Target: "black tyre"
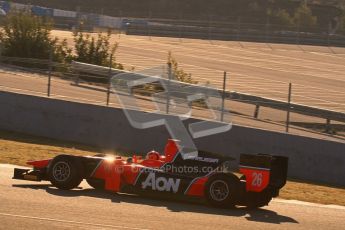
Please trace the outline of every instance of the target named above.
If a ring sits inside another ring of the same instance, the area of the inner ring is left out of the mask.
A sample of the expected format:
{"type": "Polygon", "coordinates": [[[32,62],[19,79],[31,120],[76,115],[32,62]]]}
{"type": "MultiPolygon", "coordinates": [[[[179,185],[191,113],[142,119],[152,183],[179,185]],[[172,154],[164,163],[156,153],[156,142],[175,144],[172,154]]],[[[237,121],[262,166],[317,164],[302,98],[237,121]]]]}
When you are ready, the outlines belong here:
{"type": "Polygon", "coordinates": [[[81,163],[75,158],[70,156],[64,155],[59,155],[53,159],[48,169],[48,177],[52,184],[59,189],[68,190],[78,187],[81,182],[83,179],[83,168],[81,163]]]}
{"type": "Polygon", "coordinates": [[[268,205],[269,203],[272,199],[272,194],[269,189],[266,189],[261,192],[258,193],[254,192],[249,192],[246,194],[245,205],[246,206],[249,208],[253,209],[262,207],[268,205]]]}
{"type": "Polygon", "coordinates": [[[230,207],[234,207],[237,203],[239,199],[240,195],[240,183],[239,179],[235,176],[231,174],[216,174],[210,178],[206,184],[205,190],[205,194],[208,201],[212,206],[224,208],[230,207]]]}
{"type": "Polygon", "coordinates": [[[87,183],[92,187],[95,189],[100,190],[104,190],[105,186],[105,181],[101,179],[88,178],[90,179],[86,179],[87,183]]]}
{"type": "MultiPolygon", "coordinates": [[[[93,188],[99,190],[104,190],[105,186],[105,181],[101,179],[92,178],[88,178],[87,180],[86,178],[87,183],[93,188]]],[[[105,157],[108,155],[106,154],[101,153],[99,154],[94,155],[94,157],[105,157]]]]}

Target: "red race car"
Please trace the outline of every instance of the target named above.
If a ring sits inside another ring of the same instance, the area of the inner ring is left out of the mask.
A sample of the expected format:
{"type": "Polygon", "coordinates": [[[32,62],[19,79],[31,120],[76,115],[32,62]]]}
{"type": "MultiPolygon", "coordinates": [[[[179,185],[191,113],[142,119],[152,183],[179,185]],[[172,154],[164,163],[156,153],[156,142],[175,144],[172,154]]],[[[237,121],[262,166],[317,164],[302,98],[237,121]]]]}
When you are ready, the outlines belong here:
{"type": "Polygon", "coordinates": [[[27,162],[33,166],[33,170],[25,169],[14,169],[14,179],[38,181],[47,180],[60,189],[67,190],[76,188],[85,178],[89,185],[97,189],[102,189],[115,192],[138,193],[162,193],[187,197],[195,197],[204,198],[212,205],[219,207],[231,207],[238,205],[253,207],[261,207],[267,205],[273,197],[278,196],[280,190],[286,183],[288,159],[281,156],[241,154],[240,159],[239,172],[230,172],[229,167],[230,158],[206,152],[199,152],[197,157],[185,159],[179,151],[178,140],[169,140],[162,155],[154,151],[149,152],[144,159],[136,156],[126,159],[109,155],[97,155],[92,157],[86,156],[59,155],[52,159],[27,162]]]}

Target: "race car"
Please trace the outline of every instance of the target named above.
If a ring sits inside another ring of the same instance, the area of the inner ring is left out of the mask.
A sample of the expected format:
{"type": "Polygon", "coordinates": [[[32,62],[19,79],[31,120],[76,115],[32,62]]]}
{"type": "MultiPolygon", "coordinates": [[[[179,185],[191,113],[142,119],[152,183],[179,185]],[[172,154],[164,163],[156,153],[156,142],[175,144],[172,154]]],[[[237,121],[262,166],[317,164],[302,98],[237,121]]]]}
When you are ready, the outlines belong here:
{"type": "Polygon", "coordinates": [[[147,153],[145,158],[134,156],[126,159],[109,155],[83,156],[76,156],[63,154],[51,159],[27,162],[34,168],[32,170],[15,168],[13,179],[37,181],[50,181],[54,187],[64,190],[75,189],[85,179],[92,188],[121,193],[137,193],[164,194],[180,196],[187,198],[197,197],[207,201],[211,205],[218,207],[233,207],[237,205],[255,208],[268,205],[272,198],[278,196],[280,190],[286,183],[288,163],[288,157],[260,154],[256,155],[242,154],[240,160],[239,171],[231,171],[229,165],[233,158],[207,152],[199,151],[197,157],[184,159],[180,150],[179,141],[170,139],[166,145],[163,154],[153,151],[147,153]]]}

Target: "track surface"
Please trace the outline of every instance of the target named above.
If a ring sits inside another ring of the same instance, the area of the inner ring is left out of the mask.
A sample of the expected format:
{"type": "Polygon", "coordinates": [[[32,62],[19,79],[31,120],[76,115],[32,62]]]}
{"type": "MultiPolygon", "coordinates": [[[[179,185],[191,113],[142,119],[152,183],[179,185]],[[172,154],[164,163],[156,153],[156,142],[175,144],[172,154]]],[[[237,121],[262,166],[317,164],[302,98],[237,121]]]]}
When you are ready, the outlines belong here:
{"type": "MultiPolygon", "coordinates": [[[[119,42],[119,48],[117,54],[117,61],[128,67],[133,66],[138,70],[166,65],[168,52],[171,51],[186,72],[192,73],[194,78],[203,83],[209,81],[214,85],[221,88],[223,79],[223,71],[229,71],[228,89],[251,94],[278,99],[286,101],[288,92],[288,83],[293,82],[293,102],[345,112],[345,48],[334,48],[311,46],[304,46],[276,44],[245,43],[191,39],[165,38],[141,36],[113,35],[113,41],[119,42]]],[[[54,36],[66,38],[71,45],[73,40],[70,32],[62,31],[53,31],[54,36]]]]}
{"type": "MultiPolygon", "coordinates": [[[[120,43],[117,57],[117,61],[124,63],[126,67],[135,66],[137,71],[165,64],[168,51],[171,50],[185,69],[202,82],[208,80],[214,85],[220,88],[223,72],[219,70],[228,70],[230,79],[227,89],[283,100],[287,99],[287,81],[294,82],[292,101],[345,112],[345,49],[332,49],[335,54],[328,48],[320,47],[302,47],[309,52],[305,52],[296,46],[286,45],[270,45],[273,50],[264,44],[225,42],[212,42],[192,39],[154,38],[150,40],[146,37],[119,35],[111,38],[120,43]],[[286,71],[295,71],[293,64],[301,74],[287,74],[286,71]],[[261,63],[261,67],[252,67],[257,62],[261,63]],[[241,64],[232,64],[241,60],[241,64]],[[333,72],[332,66],[337,70],[333,72]]],[[[226,100],[225,108],[234,114],[230,117],[226,117],[225,121],[231,121],[235,124],[277,131],[285,131],[286,112],[265,108],[260,108],[259,119],[252,119],[256,106],[226,100]],[[245,116],[235,114],[239,113],[245,116]]],[[[35,95],[46,96],[48,79],[46,75],[36,75],[20,72],[15,73],[0,66],[0,90],[16,92],[35,95]]],[[[106,97],[106,92],[104,88],[84,85],[77,86],[68,81],[52,78],[51,97],[60,99],[100,105],[105,105],[106,97]]],[[[290,122],[316,124],[324,124],[326,120],[291,113],[290,122]]],[[[340,140],[321,134],[317,134],[292,126],[290,133],[338,141],[340,140]]],[[[68,39],[69,43],[73,42],[72,33],[64,31],[53,31],[54,36],[68,39]]],[[[152,111],[156,109],[152,102],[145,100],[140,100],[142,109],[146,111],[152,111]]],[[[193,111],[193,116],[203,118],[210,118],[210,114],[200,111],[193,111]]],[[[119,102],[111,95],[110,102],[111,106],[119,107],[119,102]]]]}
{"type": "Polygon", "coordinates": [[[139,230],[146,229],[274,229],[278,227],[286,229],[339,229],[344,224],[345,214],[345,207],[339,206],[326,206],[308,203],[288,201],[277,199],[271,202],[269,206],[259,210],[248,210],[241,207],[234,210],[226,210],[213,208],[200,204],[195,204],[154,199],[122,194],[111,194],[100,192],[90,188],[83,182],[82,188],[70,191],[62,191],[49,186],[49,183],[44,182],[40,183],[14,180],[11,179],[14,166],[6,165],[0,165],[0,229],[113,229],[135,229],[139,230]]]}
{"type": "MultiPolygon", "coordinates": [[[[106,91],[104,88],[85,84],[75,85],[71,80],[64,80],[57,78],[52,78],[51,89],[51,98],[106,106],[106,91]]],[[[252,119],[252,116],[255,106],[231,101],[227,101],[225,105],[232,113],[235,110],[240,112],[249,116],[249,117],[233,114],[224,117],[224,120],[236,124],[252,127],[276,131],[284,131],[285,129],[284,123],[270,122],[263,120],[268,119],[278,121],[283,121],[286,117],[286,113],[276,110],[265,108],[260,110],[260,120],[252,119]]],[[[0,66],[0,90],[46,97],[47,93],[47,77],[44,75],[32,74],[25,72],[18,71],[16,72],[10,71],[6,68],[0,66]]],[[[331,136],[319,133],[315,133],[302,129],[291,127],[289,133],[341,142],[345,142],[344,139],[335,138],[331,136]]],[[[141,107],[140,109],[146,111],[156,111],[157,108],[150,98],[137,99],[141,107]]],[[[323,120],[316,118],[309,117],[296,114],[292,114],[291,121],[306,122],[324,122],[323,120]]],[[[201,109],[193,108],[192,115],[196,117],[209,119],[212,116],[206,111],[201,109]]],[[[117,107],[122,107],[115,95],[110,95],[110,106],[117,107]]],[[[162,104],[161,106],[165,108],[165,104],[162,104]]]]}
{"type": "MultiPolygon", "coordinates": [[[[151,199],[133,196],[109,194],[90,189],[85,183],[81,185],[84,189],[69,191],[60,191],[44,183],[25,182],[11,180],[13,167],[0,165],[0,229],[117,229],[265,229],[273,229],[280,227],[287,229],[339,229],[344,224],[345,208],[276,200],[264,209],[252,211],[241,208],[234,210],[224,210],[207,207],[202,205],[151,199]]],[[[211,42],[198,40],[159,38],[152,38],[122,35],[117,39],[120,43],[118,61],[130,66],[135,66],[138,70],[165,64],[168,50],[171,50],[186,71],[193,73],[194,77],[202,82],[208,80],[220,87],[224,70],[229,71],[231,80],[227,86],[232,90],[285,100],[288,82],[294,82],[294,102],[327,108],[345,112],[345,62],[344,49],[334,50],[339,54],[335,54],[327,50],[314,50],[315,48],[303,47],[313,52],[305,52],[299,49],[293,50],[290,46],[284,49],[283,45],[275,46],[273,50],[263,44],[252,47],[248,44],[239,45],[231,42],[211,42]]],[[[15,77],[9,78],[2,74],[0,81],[3,90],[18,90],[24,93],[34,91],[43,95],[46,90],[46,79],[35,80],[15,77]]],[[[104,92],[100,91],[91,95],[87,89],[78,89],[65,82],[56,80],[53,85],[53,92],[57,95],[68,95],[86,102],[99,103],[104,100],[104,92]]],[[[71,39],[71,34],[67,32],[54,32],[60,37],[71,39]]]]}

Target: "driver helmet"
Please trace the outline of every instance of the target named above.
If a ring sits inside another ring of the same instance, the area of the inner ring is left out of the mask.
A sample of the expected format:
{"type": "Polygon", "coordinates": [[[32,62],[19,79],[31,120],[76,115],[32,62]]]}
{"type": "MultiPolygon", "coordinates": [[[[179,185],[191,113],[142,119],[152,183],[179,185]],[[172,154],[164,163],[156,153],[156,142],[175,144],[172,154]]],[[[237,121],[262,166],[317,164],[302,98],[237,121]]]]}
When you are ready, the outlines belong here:
{"type": "Polygon", "coordinates": [[[149,152],[148,152],[146,156],[146,159],[153,160],[159,160],[160,158],[160,154],[157,152],[153,150],[149,152]]]}

